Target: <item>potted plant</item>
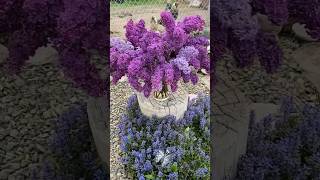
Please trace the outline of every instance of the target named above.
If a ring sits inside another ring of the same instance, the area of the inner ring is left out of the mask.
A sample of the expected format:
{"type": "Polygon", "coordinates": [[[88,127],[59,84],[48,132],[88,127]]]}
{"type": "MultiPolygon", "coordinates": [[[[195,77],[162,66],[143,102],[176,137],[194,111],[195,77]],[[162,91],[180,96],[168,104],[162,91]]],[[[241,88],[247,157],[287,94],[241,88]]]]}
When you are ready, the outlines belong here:
{"type": "MultiPolygon", "coordinates": [[[[207,51],[207,47],[209,44],[208,38],[201,35],[205,24],[204,20],[199,16],[190,16],[185,18],[180,22],[176,22],[172,14],[167,11],[161,12],[161,21],[165,28],[165,31],[161,33],[146,29],[145,22],[141,19],[137,24],[130,20],[125,27],[126,29],[126,41],[116,37],[111,39],[110,67],[112,79],[112,83],[115,84],[124,76],[128,76],[128,81],[131,86],[137,93],[140,106],[143,104],[142,99],[154,100],[160,102],[170,100],[170,96],[174,96],[178,89],[180,78],[185,83],[191,82],[195,85],[198,81],[197,70],[202,68],[209,71],[210,67],[209,59],[207,51]]],[[[188,96],[185,92],[184,96],[188,96]]],[[[153,113],[160,114],[155,112],[153,113]]]]}

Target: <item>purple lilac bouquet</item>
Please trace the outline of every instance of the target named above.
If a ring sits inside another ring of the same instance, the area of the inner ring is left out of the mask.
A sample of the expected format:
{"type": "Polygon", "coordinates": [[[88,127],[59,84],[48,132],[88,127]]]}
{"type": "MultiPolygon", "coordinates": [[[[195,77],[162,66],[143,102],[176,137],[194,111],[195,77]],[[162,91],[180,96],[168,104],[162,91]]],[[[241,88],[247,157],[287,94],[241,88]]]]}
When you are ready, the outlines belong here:
{"type": "Polygon", "coordinates": [[[0,38],[4,37],[2,43],[9,49],[9,56],[5,65],[8,69],[10,73],[19,73],[25,62],[34,54],[38,47],[45,46],[52,44],[59,54],[59,64],[66,75],[74,81],[77,86],[83,89],[91,96],[103,96],[107,89],[107,80],[103,80],[100,76],[98,70],[91,61],[91,57],[96,54],[102,57],[107,57],[107,49],[109,42],[109,37],[107,31],[108,26],[107,17],[107,6],[108,2],[103,0],[76,0],[72,1],[66,0],[0,0],[0,38]]]}
{"type": "MultiPolygon", "coordinates": [[[[282,52],[276,41],[276,36],[272,33],[262,31],[259,25],[257,17],[252,15],[255,12],[248,0],[214,0],[213,5],[213,26],[212,30],[214,35],[213,40],[213,53],[214,61],[220,60],[228,48],[232,53],[237,63],[238,67],[242,68],[251,65],[256,57],[258,57],[262,66],[264,66],[267,72],[270,73],[274,72],[281,62],[282,52]]],[[[281,20],[274,18],[277,22],[281,22],[281,20]]],[[[252,4],[256,4],[254,0],[252,4]]]]}
{"type": "Polygon", "coordinates": [[[202,68],[209,72],[210,67],[210,63],[207,51],[207,47],[209,43],[208,39],[196,32],[202,32],[205,24],[203,19],[199,16],[192,16],[184,18],[181,22],[176,23],[174,18],[170,12],[166,11],[161,13],[161,21],[165,28],[165,32],[160,33],[145,29],[145,22],[141,19],[137,24],[130,20],[125,27],[127,40],[123,40],[119,38],[111,38],[110,63],[111,74],[113,79],[112,82],[116,84],[120,78],[126,75],[131,86],[139,92],[143,92],[148,98],[152,91],[168,91],[169,86],[174,93],[177,89],[180,78],[186,83],[191,81],[194,85],[198,82],[197,71],[202,68]]]}
{"type": "Polygon", "coordinates": [[[275,26],[291,25],[297,22],[303,24],[305,24],[309,34],[316,39],[320,39],[320,2],[316,0],[301,1],[299,0],[214,0],[212,5],[213,21],[213,26],[212,30],[214,35],[213,40],[213,61],[219,60],[227,50],[231,51],[239,67],[245,67],[251,65],[257,56],[261,64],[265,69],[267,73],[274,73],[281,64],[283,54],[277,42],[277,34],[263,28],[258,21],[257,14],[265,15],[275,26]]]}
{"type": "Polygon", "coordinates": [[[252,115],[249,133],[247,154],[242,157],[238,167],[237,179],[253,180],[266,179],[297,179],[301,180],[308,179],[320,179],[320,173],[320,111],[319,107],[305,105],[302,110],[298,110],[298,107],[293,104],[292,98],[285,98],[280,109],[280,115],[269,115],[257,123],[253,123],[255,120],[253,112],[252,115]]]}
{"type": "Polygon", "coordinates": [[[155,117],[149,118],[143,116],[139,108],[136,95],[129,97],[127,108],[127,113],[123,115],[122,119],[119,125],[120,135],[121,160],[131,175],[136,179],[142,180],[147,179],[167,179],[171,180],[184,179],[209,179],[210,165],[210,123],[209,119],[210,105],[210,100],[208,96],[199,95],[197,99],[194,100],[189,104],[188,109],[185,113],[184,118],[178,121],[172,116],[165,117],[160,119],[155,117]]]}

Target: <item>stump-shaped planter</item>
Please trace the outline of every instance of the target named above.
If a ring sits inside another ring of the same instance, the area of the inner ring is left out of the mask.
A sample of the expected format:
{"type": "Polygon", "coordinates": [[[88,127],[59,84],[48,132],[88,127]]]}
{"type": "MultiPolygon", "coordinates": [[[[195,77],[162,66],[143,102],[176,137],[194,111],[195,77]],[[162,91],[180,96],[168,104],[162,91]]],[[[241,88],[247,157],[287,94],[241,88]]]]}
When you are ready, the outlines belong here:
{"type": "Polygon", "coordinates": [[[107,126],[107,122],[109,115],[107,111],[109,107],[107,103],[109,100],[104,96],[105,97],[93,98],[95,97],[90,97],[87,104],[87,109],[90,126],[91,130],[94,140],[98,154],[104,165],[106,165],[108,171],[109,158],[109,155],[107,149],[107,144],[109,141],[109,135],[107,126]]]}
{"type": "Polygon", "coordinates": [[[211,117],[213,124],[213,141],[211,149],[213,154],[212,168],[213,170],[211,175],[212,179],[217,180],[229,180],[233,179],[236,175],[237,170],[237,166],[239,159],[246,151],[248,131],[249,121],[249,109],[248,111],[249,101],[238,91],[236,91],[236,87],[220,79],[218,79],[216,87],[215,94],[213,98],[213,108],[211,117]]]}
{"type": "Polygon", "coordinates": [[[151,95],[148,98],[143,95],[145,94],[138,92],[136,92],[139,105],[141,111],[144,115],[148,117],[152,117],[153,115],[159,118],[160,118],[164,117],[168,115],[172,115],[176,117],[176,119],[178,119],[182,118],[184,114],[187,109],[188,101],[188,94],[183,87],[184,86],[179,86],[182,87],[178,89],[177,92],[173,93],[169,93],[169,97],[167,99],[160,101],[156,99],[151,95]]]}

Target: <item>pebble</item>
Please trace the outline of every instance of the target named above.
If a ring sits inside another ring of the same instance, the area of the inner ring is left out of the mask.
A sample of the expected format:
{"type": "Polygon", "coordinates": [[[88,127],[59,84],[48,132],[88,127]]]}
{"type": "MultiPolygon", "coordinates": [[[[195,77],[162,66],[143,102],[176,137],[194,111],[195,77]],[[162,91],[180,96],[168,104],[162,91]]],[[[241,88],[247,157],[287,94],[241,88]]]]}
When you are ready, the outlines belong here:
{"type": "Polygon", "coordinates": [[[15,137],[20,133],[18,131],[14,129],[15,130],[11,130],[10,132],[10,136],[15,137]]]}
{"type": "Polygon", "coordinates": [[[9,174],[10,174],[11,170],[9,169],[2,169],[0,172],[0,179],[7,179],[9,174]]]}

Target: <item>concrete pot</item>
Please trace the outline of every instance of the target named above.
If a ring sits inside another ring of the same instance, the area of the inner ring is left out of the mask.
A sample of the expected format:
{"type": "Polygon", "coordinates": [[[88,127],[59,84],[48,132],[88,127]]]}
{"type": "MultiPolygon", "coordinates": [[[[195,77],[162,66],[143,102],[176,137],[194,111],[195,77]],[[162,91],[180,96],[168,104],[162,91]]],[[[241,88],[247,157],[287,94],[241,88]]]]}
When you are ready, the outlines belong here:
{"type": "Polygon", "coordinates": [[[170,93],[168,98],[166,100],[162,100],[160,101],[156,99],[151,95],[149,96],[151,97],[146,98],[143,93],[137,92],[136,93],[139,105],[140,108],[142,113],[146,116],[151,117],[154,115],[159,118],[160,118],[164,117],[168,115],[172,115],[176,117],[178,119],[182,118],[184,114],[187,109],[188,101],[188,94],[183,87],[183,86],[180,85],[176,93],[170,93]]]}
{"type": "MultiPolygon", "coordinates": [[[[104,96],[105,97],[93,98],[95,97],[90,97],[87,104],[87,111],[91,130],[94,140],[98,154],[101,160],[105,166],[109,168],[109,155],[107,149],[107,144],[109,141],[109,134],[107,125],[109,124],[108,119],[109,119],[108,108],[109,108],[107,102],[108,104],[109,99],[108,99],[104,96]]],[[[109,170],[108,168],[106,169],[109,170]]]]}
{"type": "Polygon", "coordinates": [[[213,100],[213,106],[211,114],[213,125],[213,131],[212,133],[213,141],[211,149],[212,149],[213,159],[211,162],[212,170],[211,178],[215,180],[231,180],[235,178],[237,170],[237,165],[240,157],[246,153],[247,140],[249,123],[249,112],[248,107],[250,103],[249,100],[245,99],[244,95],[233,86],[230,84],[225,82],[218,78],[216,86],[215,93],[213,100]]]}

